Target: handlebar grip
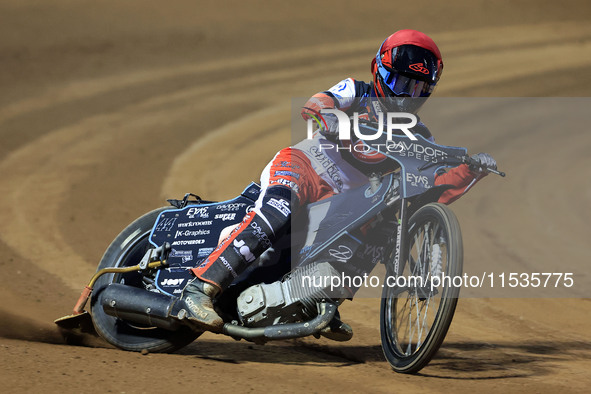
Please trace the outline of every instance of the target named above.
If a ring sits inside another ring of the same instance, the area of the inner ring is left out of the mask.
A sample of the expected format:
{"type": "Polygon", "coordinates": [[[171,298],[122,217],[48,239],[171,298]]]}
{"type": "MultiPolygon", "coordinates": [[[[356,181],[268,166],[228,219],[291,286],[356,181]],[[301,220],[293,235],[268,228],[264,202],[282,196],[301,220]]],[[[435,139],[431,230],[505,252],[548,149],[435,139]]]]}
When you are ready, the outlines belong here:
{"type": "Polygon", "coordinates": [[[506,173],[498,170],[482,166],[480,162],[467,155],[462,157],[462,161],[463,163],[468,165],[469,166],[478,167],[487,172],[491,173],[504,177],[506,176],[506,173]]]}
{"type": "Polygon", "coordinates": [[[496,174],[502,177],[505,177],[506,175],[506,173],[504,172],[492,169],[487,169],[489,168],[485,169],[489,172],[496,174]]]}

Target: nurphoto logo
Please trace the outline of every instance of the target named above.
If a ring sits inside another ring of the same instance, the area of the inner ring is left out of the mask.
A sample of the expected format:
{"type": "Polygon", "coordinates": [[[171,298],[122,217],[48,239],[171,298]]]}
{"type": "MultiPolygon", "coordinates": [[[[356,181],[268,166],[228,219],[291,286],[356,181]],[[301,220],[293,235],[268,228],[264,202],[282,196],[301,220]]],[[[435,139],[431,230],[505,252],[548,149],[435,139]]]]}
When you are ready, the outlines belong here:
{"type": "Polygon", "coordinates": [[[338,121],[338,138],[341,140],[351,140],[351,128],[356,137],[362,140],[371,141],[378,139],[383,133],[384,123],[386,126],[387,139],[392,141],[392,134],[394,130],[400,130],[411,140],[416,141],[417,137],[409,130],[418,123],[417,117],[413,113],[399,112],[390,112],[386,113],[386,122],[384,122],[384,113],[379,111],[378,128],[374,134],[365,135],[360,132],[359,127],[359,115],[357,112],[353,113],[353,127],[351,127],[350,117],[346,113],[336,109],[321,109],[316,115],[312,115],[307,121],[307,139],[313,139],[314,127],[313,122],[315,121],[318,127],[327,129],[328,127],[326,120],[322,115],[334,115],[338,121]],[[411,121],[406,123],[398,123],[405,119],[411,121]]]}

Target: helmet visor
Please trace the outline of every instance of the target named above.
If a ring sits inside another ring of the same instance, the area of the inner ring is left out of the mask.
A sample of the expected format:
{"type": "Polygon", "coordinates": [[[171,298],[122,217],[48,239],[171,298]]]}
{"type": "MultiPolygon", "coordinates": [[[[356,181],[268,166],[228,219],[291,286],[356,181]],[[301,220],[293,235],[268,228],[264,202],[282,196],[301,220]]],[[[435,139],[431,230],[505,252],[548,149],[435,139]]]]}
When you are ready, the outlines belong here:
{"type": "Polygon", "coordinates": [[[392,70],[407,76],[426,81],[433,82],[437,82],[441,73],[441,63],[433,53],[423,48],[412,45],[403,45],[392,49],[391,58],[391,64],[386,61],[383,65],[387,68],[391,67],[392,70]]]}
{"type": "Polygon", "coordinates": [[[385,67],[378,67],[378,70],[382,79],[384,86],[387,87],[391,94],[398,97],[428,97],[434,90],[436,83],[432,83],[410,77],[386,70],[385,67]]]}

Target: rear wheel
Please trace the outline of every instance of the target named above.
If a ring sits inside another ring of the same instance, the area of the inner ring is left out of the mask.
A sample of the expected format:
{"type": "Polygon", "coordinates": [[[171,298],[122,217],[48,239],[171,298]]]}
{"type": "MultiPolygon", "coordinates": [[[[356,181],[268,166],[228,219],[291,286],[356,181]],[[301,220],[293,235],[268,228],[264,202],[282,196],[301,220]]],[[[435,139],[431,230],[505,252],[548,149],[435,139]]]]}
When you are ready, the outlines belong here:
{"type": "Polygon", "coordinates": [[[397,274],[396,286],[385,285],[382,297],[380,322],[382,346],[385,355],[392,368],[399,373],[415,373],[427,365],[442,344],[452,320],[460,289],[443,282],[444,286],[437,286],[437,281],[433,282],[431,278],[444,276],[453,277],[462,275],[463,251],[461,231],[457,218],[449,208],[437,203],[431,203],[420,208],[409,220],[406,255],[401,261],[398,273],[388,273],[392,275],[397,274]]]}
{"type": "MultiPolygon", "coordinates": [[[[95,284],[91,304],[92,319],[96,330],[106,341],[119,348],[130,351],[141,351],[145,349],[151,352],[170,352],[185,346],[195,340],[200,334],[186,327],[182,327],[176,331],[170,331],[155,327],[149,327],[127,322],[106,314],[102,307],[102,290],[111,283],[119,283],[144,289],[150,289],[154,277],[137,272],[122,274],[106,274],[100,277],[95,284]]],[[[169,208],[161,208],[146,214],[135,221],[119,234],[106,251],[99,265],[98,270],[109,267],[121,267],[137,265],[148,249],[152,247],[148,239],[151,229],[160,213],[169,208]]]]}

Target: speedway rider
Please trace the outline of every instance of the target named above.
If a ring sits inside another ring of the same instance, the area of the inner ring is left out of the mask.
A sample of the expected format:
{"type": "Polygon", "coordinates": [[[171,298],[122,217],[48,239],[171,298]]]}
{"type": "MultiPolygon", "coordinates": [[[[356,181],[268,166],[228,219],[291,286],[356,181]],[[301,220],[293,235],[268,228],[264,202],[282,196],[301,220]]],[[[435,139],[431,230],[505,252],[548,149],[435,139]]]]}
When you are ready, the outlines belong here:
{"type": "MultiPolygon", "coordinates": [[[[322,129],[313,138],[279,151],[263,171],[261,177],[261,193],[254,208],[200,265],[192,269],[195,278],[188,283],[181,296],[182,307],[188,312],[189,320],[196,329],[220,332],[224,323],[221,317],[214,311],[212,299],[221,293],[258,257],[288,231],[292,214],[297,214],[299,207],[366,184],[373,167],[378,168],[385,157],[378,153],[369,154],[353,149],[320,150],[319,144],[358,144],[364,141],[337,141],[336,119],[325,114],[322,129]]],[[[423,33],[413,30],[400,30],[390,36],[383,42],[371,64],[373,82],[367,83],[348,78],[328,90],[311,96],[302,111],[303,118],[317,117],[322,109],[338,109],[348,114],[357,113],[362,120],[377,121],[379,113],[392,110],[416,113],[421,105],[432,93],[441,75],[443,64],[440,52],[433,40],[423,33]]],[[[435,185],[454,185],[442,195],[438,202],[449,204],[461,196],[486,173],[463,164],[436,175],[435,185]]],[[[352,336],[352,328],[337,317],[320,333],[326,337],[335,340],[349,340],[352,336]]],[[[496,168],[496,161],[488,154],[480,153],[472,157],[487,168],[496,168]]],[[[423,124],[419,123],[411,131],[433,141],[433,136],[423,124]]],[[[372,263],[360,268],[368,273],[373,267],[372,263]]]]}

